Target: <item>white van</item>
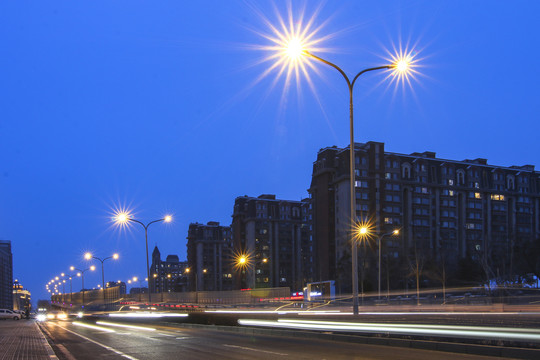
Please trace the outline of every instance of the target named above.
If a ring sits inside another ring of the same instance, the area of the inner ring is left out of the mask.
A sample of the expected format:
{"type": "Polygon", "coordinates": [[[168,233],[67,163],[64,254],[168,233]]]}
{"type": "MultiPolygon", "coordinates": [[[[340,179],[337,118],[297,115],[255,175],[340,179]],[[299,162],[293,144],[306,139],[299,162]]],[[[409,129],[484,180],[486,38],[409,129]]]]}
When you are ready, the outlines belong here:
{"type": "Polygon", "coordinates": [[[21,318],[21,314],[11,311],[13,310],[4,309],[0,309],[0,319],[7,319],[20,320],[21,318]]]}

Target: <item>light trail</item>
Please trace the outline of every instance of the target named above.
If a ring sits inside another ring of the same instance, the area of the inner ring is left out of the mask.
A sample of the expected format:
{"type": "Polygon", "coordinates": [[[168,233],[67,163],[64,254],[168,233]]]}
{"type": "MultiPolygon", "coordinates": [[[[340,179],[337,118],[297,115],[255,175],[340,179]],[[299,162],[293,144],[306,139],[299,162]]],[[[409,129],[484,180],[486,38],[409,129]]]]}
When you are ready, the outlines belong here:
{"type": "Polygon", "coordinates": [[[503,339],[521,341],[529,341],[540,342],[540,330],[527,328],[514,328],[492,327],[440,325],[408,324],[376,323],[361,323],[301,320],[278,319],[277,321],[265,320],[242,319],[238,320],[239,325],[251,326],[270,327],[309,330],[324,331],[334,331],[368,333],[382,333],[407,335],[469,338],[499,340],[503,339]]]}
{"type": "Polygon", "coordinates": [[[120,327],[124,328],[128,328],[137,330],[150,331],[154,331],[157,329],[153,328],[139,326],[129,325],[115,323],[111,323],[107,322],[97,321],[96,324],[107,326],[120,327]]]}
{"type": "Polygon", "coordinates": [[[104,331],[105,332],[113,333],[116,331],[108,328],[97,326],[79,322],[73,322],[72,324],[76,326],[84,327],[96,330],[104,331]]]}
{"type": "Polygon", "coordinates": [[[108,317],[114,317],[135,318],[152,318],[171,317],[187,317],[188,315],[189,314],[185,314],[163,313],[112,313],[108,315],[110,316],[108,317]]]}

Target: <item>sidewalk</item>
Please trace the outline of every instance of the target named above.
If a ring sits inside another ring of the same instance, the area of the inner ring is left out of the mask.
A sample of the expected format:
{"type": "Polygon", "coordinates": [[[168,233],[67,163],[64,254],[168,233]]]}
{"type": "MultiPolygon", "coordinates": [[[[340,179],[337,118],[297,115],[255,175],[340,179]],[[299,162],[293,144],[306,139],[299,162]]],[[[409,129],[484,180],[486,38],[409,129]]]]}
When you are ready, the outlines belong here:
{"type": "Polygon", "coordinates": [[[52,349],[34,320],[27,320],[23,319],[18,321],[12,320],[6,320],[0,321],[0,360],[17,359],[57,359],[52,349]]]}

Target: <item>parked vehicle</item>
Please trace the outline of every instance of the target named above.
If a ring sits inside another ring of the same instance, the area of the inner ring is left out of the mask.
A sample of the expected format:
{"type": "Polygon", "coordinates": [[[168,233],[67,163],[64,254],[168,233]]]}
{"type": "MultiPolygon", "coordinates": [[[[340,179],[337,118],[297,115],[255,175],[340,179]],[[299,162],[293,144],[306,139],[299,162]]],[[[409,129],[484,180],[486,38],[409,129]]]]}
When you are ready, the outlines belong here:
{"type": "Polygon", "coordinates": [[[7,319],[20,320],[21,318],[21,314],[20,314],[8,309],[0,309],[0,319],[7,319]]]}

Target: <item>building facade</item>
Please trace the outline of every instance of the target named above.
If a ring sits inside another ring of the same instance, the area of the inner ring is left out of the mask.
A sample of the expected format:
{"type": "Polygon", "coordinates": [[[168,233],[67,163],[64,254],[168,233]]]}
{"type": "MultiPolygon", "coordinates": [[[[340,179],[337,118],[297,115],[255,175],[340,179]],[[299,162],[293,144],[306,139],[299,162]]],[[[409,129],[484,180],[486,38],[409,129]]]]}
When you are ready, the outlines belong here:
{"type": "Polygon", "coordinates": [[[150,290],[152,293],[169,292],[178,292],[187,291],[187,275],[186,270],[188,266],[186,261],[180,261],[178,255],[168,255],[165,260],[161,260],[161,256],[158,248],[156,245],[152,254],[152,263],[150,269],[150,275],[151,277],[149,281],[150,290]]]}
{"type": "Polygon", "coordinates": [[[11,241],[5,240],[0,240],[0,308],[9,309],[13,309],[13,265],[11,247],[11,241]]]}
{"type": "Polygon", "coordinates": [[[234,206],[232,228],[234,252],[238,255],[245,254],[248,259],[246,266],[238,267],[237,271],[239,278],[236,286],[242,288],[289,287],[293,292],[302,291],[304,286],[312,280],[313,266],[312,249],[309,223],[308,225],[309,200],[296,201],[276,199],[275,195],[261,195],[257,197],[249,197],[245,196],[236,198],[234,206]]]}
{"type": "Polygon", "coordinates": [[[207,224],[191,223],[188,230],[187,247],[189,286],[190,291],[217,291],[232,290],[233,286],[232,271],[232,262],[233,256],[232,251],[231,230],[230,226],[223,226],[216,222],[208,222],[207,224]]]}
{"type": "Polygon", "coordinates": [[[13,309],[22,311],[27,312],[31,311],[31,292],[26,289],[22,286],[18,280],[15,280],[13,287],[13,309]]]}
{"type": "MultiPolygon", "coordinates": [[[[382,142],[355,143],[355,191],[357,220],[372,223],[372,238],[360,245],[360,268],[373,289],[374,277],[378,266],[375,255],[377,251],[376,237],[399,228],[400,237],[386,237],[382,245],[385,256],[381,265],[387,274],[389,287],[407,286],[409,270],[426,265],[429,261],[436,262],[466,280],[468,271],[480,272],[484,280],[504,276],[511,276],[519,271],[519,253],[540,236],[540,176],[531,165],[505,167],[489,165],[486,159],[452,160],[437,158],[434,152],[403,154],[386,152],[382,142]]],[[[344,291],[350,291],[351,236],[349,174],[349,148],[330,147],[319,150],[313,166],[312,182],[309,191],[311,199],[313,222],[313,238],[316,281],[335,280],[337,287],[344,291]]]]}

